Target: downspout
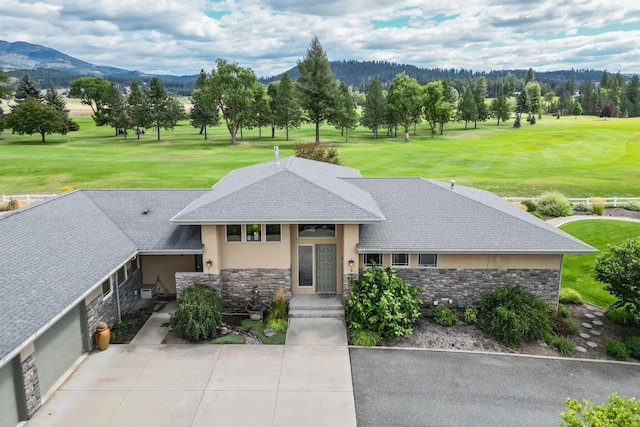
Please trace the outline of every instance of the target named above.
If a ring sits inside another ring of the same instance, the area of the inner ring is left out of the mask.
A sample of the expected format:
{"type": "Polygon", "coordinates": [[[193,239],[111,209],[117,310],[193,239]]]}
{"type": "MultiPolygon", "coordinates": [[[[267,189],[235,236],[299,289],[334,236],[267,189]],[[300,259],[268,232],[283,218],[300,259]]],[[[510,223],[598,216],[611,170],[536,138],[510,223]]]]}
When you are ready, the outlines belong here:
{"type": "MultiPolygon", "coordinates": [[[[118,321],[120,321],[122,320],[121,313],[121,308],[119,290],[120,285],[117,281],[116,284],[116,295],[117,309],[118,321]]],[[[117,272],[116,274],[116,280],[117,278],[117,272]]]]}

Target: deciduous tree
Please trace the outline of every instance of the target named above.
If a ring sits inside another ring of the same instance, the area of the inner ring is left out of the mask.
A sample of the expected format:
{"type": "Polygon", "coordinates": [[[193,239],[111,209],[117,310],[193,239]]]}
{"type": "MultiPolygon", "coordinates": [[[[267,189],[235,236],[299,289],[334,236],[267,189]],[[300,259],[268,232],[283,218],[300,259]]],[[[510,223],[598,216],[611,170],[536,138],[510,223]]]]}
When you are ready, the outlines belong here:
{"type": "Polygon", "coordinates": [[[412,124],[421,114],[422,103],[423,99],[423,88],[416,80],[410,77],[404,72],[397,74],[389,87],[389,102],[392,108],[398,115],[400,120],[399,123],[404,127],[405,141],[410,141],[409,131],[412,124]]]}
{"type": "Polygon", "coordinates": [[[460,120],[465,121],[465,129],[467,129],[469,121],[476,121],[478,118],[478,109],[474,97],[474,95],[471,91],[468,86],[465,86],[459,99],[458,106],[458,113],[460,120]]]}
{"type": "Polygon", "coordinates": [[[152,125],[150,116],[150,112],[145,94],[140,87],[137,81],[135,79],[131,82],[129,95],[126,100],[127,106],[132,123],[136,131],[137,139],[140,139],[140,135],[142,134],[144,129],[152,125]]]}
{"type": "Polygon", "coordinates": [[[80,99],[82,104],[90,106],[92,110],[92,117],[97,126],[102,126],[106,124],[111,124],[110,111],[112,107],[119,99],[119,92],[117,88],[114,84],[100,76],[82,77],[71,82],[70,87],[69,95],[80,99]]]}
{"type": "Polygon", "coordinates": [[[481,76],[476,80],[473,91],[473,96],[476,106],[477,112],[477,116],[474,120],[474,128],[477,128],[477,121],[483,122],[487,120],[490,116],[489,108],[486,102],[488,87],[487,81],[485,77],[481,76]]]}
{"type": "Polygon", "coordinates": [[[503,121],[509,120],[510,116],[511,111],[508,99],[501,90],[496,97],[492,100],[491,104],[490,109],[492,113],[493,117],[497,119],[497,124],[499,127],[501,119],[503,121]]]}
{"type": "Polygon", "coordinates": [[[210,92],[206,90],[207,74],[204,70],[201,70],[192,95],[192,106],[189,113],[190,123],[193,127],[200,128],[200,134],[204,134],[204,139],[207,140],[207,126],[219,126],[220,120],[218,106],[215,101],[211,96],[210,92]]]}
{"type": "Polygon", "coordinates": [[[612,295],[618,299],[611,307],[623,307],[628,310],[636,316],[640,316],[640,239],[629,239],[618,245],[608,245],[608,252],[602,252],[597,256],[594,267],[596,279],[606,284],[606,288],[612,295]]]}
{"type": "Polygon", "coordinates": [[[42,104],[39,100],[33,97],[28,97],[20,103],[12,107],[11,111],[5,118],[5,125],[21,135],[25,134],[32,135],[35,133],[40,133],[43,144],[45,141],[45,136],[48,134],[58,133],[65,134],[68,128],[63,115],[51,106],[42,104]]]}
{"type": "Polygon", "coordinates": [[[302,61],[298,62],[297,66],[300,73],[297,83],[300,89],[301,97],[301,104],[302,108],[306,113],[308,120],[315,125],[315,143],[319,145],[320,139],[319,132],[321,123],[328,119],[334,106],[337,89],[337,86],[327,56],[320,43],[317,37],[314,37],[302,61]]]}
{"type": "Polygon", "coordinates": [[[425,87],[423,112],[426,120],[429,123],[432,137],[435,135],[436,127],[439,122],[441,105],[444,102],[443,87],[441,80],[428,83],[425,87]]]}

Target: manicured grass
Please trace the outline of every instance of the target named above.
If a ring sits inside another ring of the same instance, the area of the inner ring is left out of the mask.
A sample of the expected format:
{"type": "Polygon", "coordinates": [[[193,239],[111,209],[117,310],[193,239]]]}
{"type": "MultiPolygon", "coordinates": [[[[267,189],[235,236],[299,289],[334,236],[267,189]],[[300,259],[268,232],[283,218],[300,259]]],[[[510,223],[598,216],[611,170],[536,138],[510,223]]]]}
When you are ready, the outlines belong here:
{"type": "Polygon", "coordinates": [[[264,345],[280,345],[285,344],[286,337],[285,333],[276,332],[272,337],[266,337],[264,334],[264,330],[265,326],[263,321],[255,321],[248,319],[246,319],[241,322],[239,329],[246,331],[260,338],[264,345]]]}
{"type": "Polygon", "coordinates": [[[210,342],[213,344],[245,344],[245,339],[243,335],[235,334],[231,333],[229,334],[215,338],[210,342]]]}
{"type": "MultiPolygon", "coordinates": [[[[637,184],[640,180],[640,119],[603,119],[591,117],[553,119],[545,117],[534,126],[526,124],[520,129],[514,129],[511,122],[498,127],[494,121],[479,124],[479,128],[466,130],[461,122],[447,124],[445,134],[432,139],[427,124],[421,123],[411,141],[404,142],[401,133],[395,138],[387,137],[383,129],[380,139],[374,141],[369,130],[361,127],[349,133],[349,143],[345,143],[339,132],[328,125],[321,127],[321,139],[337,148],[345,165],[359,169],[364,176],[419,176],[447,181],[454,179],[460,184],[487,189],[503,196],[533,196],[554,188],[569,197],[604,196],[638,196],[637,184]]],[[[272,139],[270,129],[263,129],[259,140],[257,129],[244,130],[244,139],[232,147],[225,125],[210,130],[207,141],[185,121],[171,131],[161,131],[161,141],[157,143],[155,133],[150,129],[139,141],[133,133],[126,140],[121,136],[115,136],[112,128],[95,126],[89,116],[77,116],[82,130],[66,135],[48,135],[46,144],[39,143],[39,136],[22,136],[3,133],[0,137],[0,194],[50,193],[65,185],[75,188],[198,188],[209,187],[234,168],[271,160],[273,156],[273,145],[280,145],[281,157],[292,155],[294,143],[312,141],[314,137],[312,125],[290,131],[290,141],[284,141],[284,131],[276,129],[276,138],[272,139]]]]}
{"type": "MultiPolygon", "coordinates": [[[[585,300],[601,307],[607,307],[617,300],[609,292],[604,289],[605,284],[594,279],[594,264],[597,254],[565,255],[564,259],[561,286],[575,289],[580,292],[585,300]]],[[[591,245],[601,251],[606,251],[608,244],[616,245],[628,239],[640,236],[640,223],[614,220],[581,220],[561,225],[560,229],[591,245]]]]}

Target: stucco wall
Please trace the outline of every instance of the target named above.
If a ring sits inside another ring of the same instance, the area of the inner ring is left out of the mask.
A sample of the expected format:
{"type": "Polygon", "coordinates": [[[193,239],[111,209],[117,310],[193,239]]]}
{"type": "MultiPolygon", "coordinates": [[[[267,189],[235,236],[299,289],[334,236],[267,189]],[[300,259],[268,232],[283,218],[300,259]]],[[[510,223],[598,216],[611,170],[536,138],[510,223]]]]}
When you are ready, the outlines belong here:
{"type": "Polygon", "coordinates": [[[158,294],[166,293],[171,294],[176,294],[175,272],[192,272],[196,271],[196,255],[146,255],[140,257],[142,268],[143,285],[152,285],[156,286],[155,293],[158,294]],[[159,284],[156,283],[159,278],[164,288],[159,284]]]}

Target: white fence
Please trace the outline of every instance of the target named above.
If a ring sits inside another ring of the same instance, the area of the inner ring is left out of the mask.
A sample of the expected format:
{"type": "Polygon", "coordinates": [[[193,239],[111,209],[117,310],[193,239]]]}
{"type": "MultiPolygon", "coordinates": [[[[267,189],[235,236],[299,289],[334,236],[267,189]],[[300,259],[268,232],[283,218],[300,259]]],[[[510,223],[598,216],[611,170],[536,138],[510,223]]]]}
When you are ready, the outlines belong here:
{"type": "Polygon", "coordinates": [[[34,194],[36,195],[28,194],[23,195],[2,195],[2,202],[6,203],[12,200],[16,200],[22,203],[30,204],[35,202],[49,199],[58,196],[57,194],[34,194]]]}
{"type": "MultiPolygon", "coordinates": [[[[624,198],[626,197],[606,197],[602,198],[605,202],[605,206],[610,207],[623,207],[630,201],[640,201],[640,197],[624,198]]],[[[582,202],[587,204],[587,206],[591,206],[591,198],[566,198],[574,205],[582,202]]],[[[533,201],[535,204],[536,198],[534,197],[523,198],[519,197],[506,197],[504,198],[512,202],[517,203],[527,200],[533,201]]]]}

